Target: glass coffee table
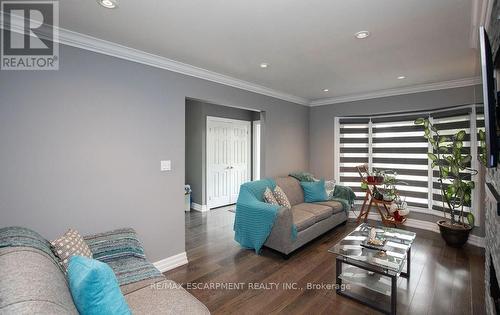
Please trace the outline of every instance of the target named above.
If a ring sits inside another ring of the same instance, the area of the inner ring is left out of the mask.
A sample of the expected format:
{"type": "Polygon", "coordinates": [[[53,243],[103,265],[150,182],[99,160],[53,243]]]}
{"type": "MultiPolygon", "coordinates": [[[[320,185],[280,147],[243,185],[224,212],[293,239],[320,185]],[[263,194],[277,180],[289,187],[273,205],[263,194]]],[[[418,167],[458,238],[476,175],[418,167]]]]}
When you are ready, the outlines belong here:
{"type": "Polygon", "coordinates": [[[406,278],[410,278],[410,268],[411,246],[416,237],[415,233],[399,229],[384,227],[373,227],[365,223],[360,225],[328,251],[337,255],[336,260],[336,290],[337,294],[350,298],[387,314],[396,314],[397,298],[397,280],[400,276],[406,278]],[[366,295],[344,290],[344,284],[351,284],[386,295],[390,296],[391,300],[390,307],[373,299],[369,299],[366,295]],[[384,250],[367,248],[362,246],[369,238],[371,228],[376,228],[376,239],[385,240],[384,250]],[[406,271],[403,270],[406,265],[406,271]]]}

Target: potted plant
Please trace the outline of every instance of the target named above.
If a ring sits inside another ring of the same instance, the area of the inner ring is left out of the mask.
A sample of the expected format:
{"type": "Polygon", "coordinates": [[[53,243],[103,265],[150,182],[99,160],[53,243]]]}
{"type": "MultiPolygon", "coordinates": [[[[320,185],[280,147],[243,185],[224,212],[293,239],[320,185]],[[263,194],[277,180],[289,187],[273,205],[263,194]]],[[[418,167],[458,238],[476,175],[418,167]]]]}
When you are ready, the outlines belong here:
{"type": "Polygon", "coordinates": [[[443,213],[444,219],[437,222],[441,235],[448,245],[455,247],[461,247],[467,242],[470,232],[474,225],[474,216],[470,213],[464,213],[464,205],[469,204],[471,200],[472,191],[474,188],[474,182],[466,179],[466,174],[475,175],[478,171],[467,166],[472,160],[472,155],[462,153],[463,142],[466,135],[465,131],[461,130],[453,135],[441,135],[436,127],[430,122],[428,118],[417,118],[414,123],[417,125],[423,125],[424,129],[424,136],[433,148],[432,152],[427,153],[428,157],[432,162],[432,169],[437,166],[439,171],[439,181],[443,206],[443,213]],[[449,213],[449,219],[445,215],[449,213]],[[467,218],[467,223],[463,220],[467,218]]]}
{"type": "Polygon", "coordinates": [[[385,172],[377,169],[375,169],[374,178],[374,182],[378,184],[382,184],[384,181],[385,176],[385,172]]]}
{"type": "Polygon", "coordinates": [[[382,198],[386,201],[394,201],[399,196],[399,192],[397,188],[396,189],[396,185],[408,185],[406,182],[398,181],[396,177],[397,177],[397,173],[392,171],[387,171],[385,172],[384,173],[383,180],[382,180],[384,187],[384,198],[382,198]]]}

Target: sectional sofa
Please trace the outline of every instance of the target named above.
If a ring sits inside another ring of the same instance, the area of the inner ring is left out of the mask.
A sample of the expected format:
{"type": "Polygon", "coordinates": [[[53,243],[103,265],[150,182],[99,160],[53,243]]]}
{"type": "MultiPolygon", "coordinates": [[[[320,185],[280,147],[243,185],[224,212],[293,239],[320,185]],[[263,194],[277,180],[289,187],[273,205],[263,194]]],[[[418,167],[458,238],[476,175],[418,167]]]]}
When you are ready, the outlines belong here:
{"type": "MultiPolygon", "coordinates": [[[[79,314],[72,298],[65,275],[51,251],[50,243],[35,232],[28,229],[21,230],[22,238],[14,235],[8,231],[0,229],[0,314],[79,314]]],[[[124,257],[111,266],[116,273],[115,268],[130,265],[128,269],[133,271],[126,277],[130,279],[134,278],[139,281],[128,281],[120,287],[133,314],[210,314],[209,310],[198,300],[175,282],[167,279],[148,261],[144,261],[140,264],[134,263],[134,258],[124,257]],[[146,268],[154,269],[154,276],[139,280],[133,273],[139,273],[146,268]]]]}

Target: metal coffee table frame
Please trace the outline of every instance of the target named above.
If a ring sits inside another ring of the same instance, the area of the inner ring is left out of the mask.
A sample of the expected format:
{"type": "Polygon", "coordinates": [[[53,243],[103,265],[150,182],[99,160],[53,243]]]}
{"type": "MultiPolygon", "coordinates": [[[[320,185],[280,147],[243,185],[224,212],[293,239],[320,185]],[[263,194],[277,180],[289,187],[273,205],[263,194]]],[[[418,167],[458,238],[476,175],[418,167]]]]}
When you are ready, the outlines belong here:
{"type": "Polygon", "coordinates": [[[391,270],[358,261],[341,255],[337,255],[336,260],[336,293],[354,300],[387,314],[395,315],[397,307],[397,281],[400,276],[409,279],[411,267],[411,245],[407,251],[406,260],[406,272],[397,273],[391,270]],[[380,303],[359,294],[342,290],[342,279],[339,277],[342,273],[342,264],[347,264],[388,277],[391,279],[391,301],[390,308],[384,307],[384,304],[380,303]]]}

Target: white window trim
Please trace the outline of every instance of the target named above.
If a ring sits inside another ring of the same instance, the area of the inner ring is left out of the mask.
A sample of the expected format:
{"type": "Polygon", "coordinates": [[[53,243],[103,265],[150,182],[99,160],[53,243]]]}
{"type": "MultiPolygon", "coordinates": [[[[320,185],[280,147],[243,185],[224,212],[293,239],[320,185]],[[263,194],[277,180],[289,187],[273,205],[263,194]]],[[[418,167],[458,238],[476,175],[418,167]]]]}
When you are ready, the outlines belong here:
{"type": "Polygon", "coordinates": [[[335,117],[334,120],[334,171],[334,179],[336,183],[340,183],[340,117],[335,117]]]}

